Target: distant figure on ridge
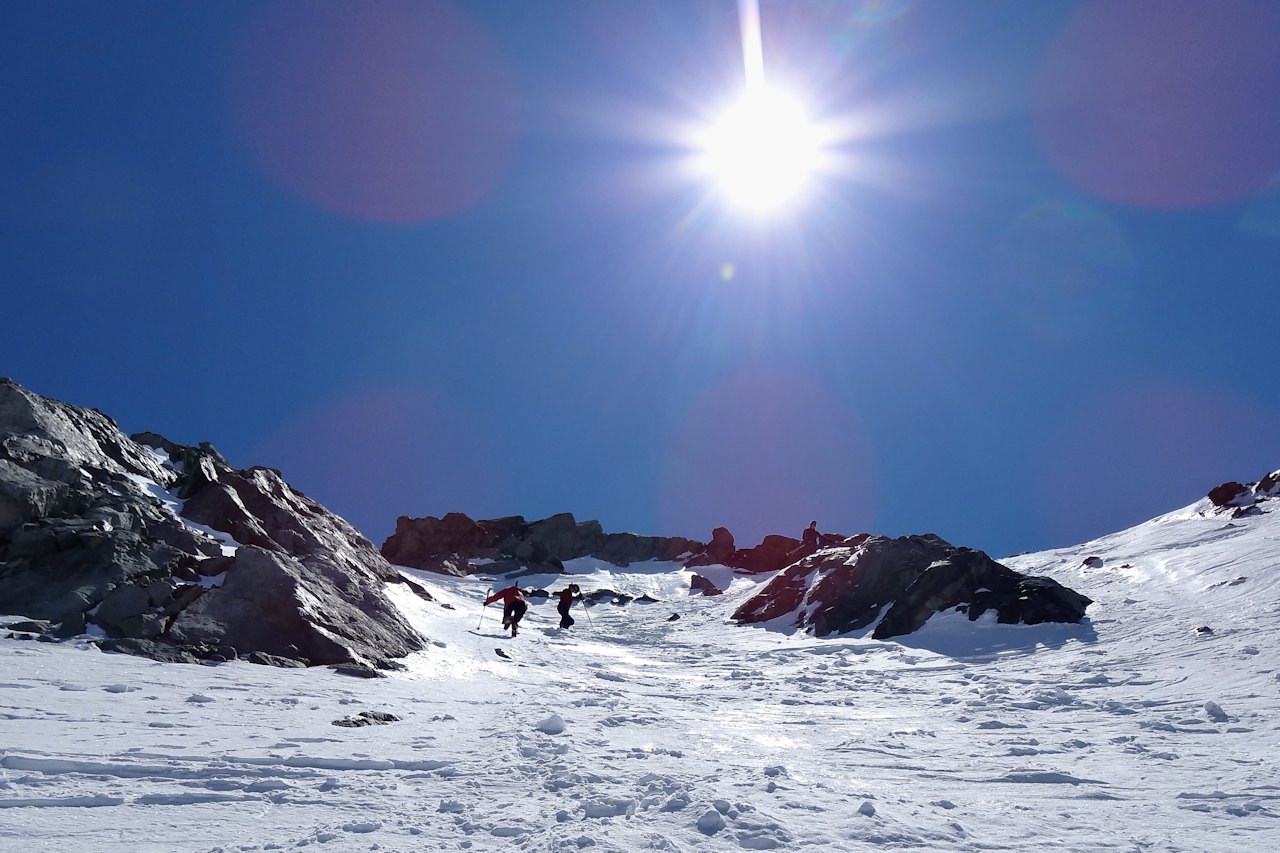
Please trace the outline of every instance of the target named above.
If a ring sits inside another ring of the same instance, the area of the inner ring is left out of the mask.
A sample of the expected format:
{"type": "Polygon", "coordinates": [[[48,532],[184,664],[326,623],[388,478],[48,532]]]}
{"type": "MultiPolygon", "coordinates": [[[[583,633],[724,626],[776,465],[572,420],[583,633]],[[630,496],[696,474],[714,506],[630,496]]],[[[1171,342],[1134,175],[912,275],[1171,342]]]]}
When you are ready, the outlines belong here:
{"type": "Polygon", "coordinates": [[[485,606],[501,599],[504,603],[503,618],[502,629],[510,628],[513,638],[518,632],[518,623],[527,610],[527,603],[518,585],[513,585],[496,592],[484,601],[485,606]]]}
{"type": "Polygon", "coordinates": [[[574,601],[583,599],[579,586],[571,583],[568,587],[558,593],[559,599],[557,609],[561,617],[560,628],[567,628],[575,624],[575,620],[569,615],[569,611],[574,601]]]}
{"type": "Polygon", "coordinates": [[[819,546],[819,535],[816,519],[806,528],[802,535],[802,540],[805,550],[811,553],[816,551],[819,546]]]}

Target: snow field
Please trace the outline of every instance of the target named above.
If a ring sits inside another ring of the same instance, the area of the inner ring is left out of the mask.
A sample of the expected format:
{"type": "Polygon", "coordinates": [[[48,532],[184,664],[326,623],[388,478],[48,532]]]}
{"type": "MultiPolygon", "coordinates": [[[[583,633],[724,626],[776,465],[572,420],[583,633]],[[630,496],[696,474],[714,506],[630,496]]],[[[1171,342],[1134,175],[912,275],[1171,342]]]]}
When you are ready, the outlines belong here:
{"type": "MultiPolygon", "coordinates": [[[[1278,626],[1276,515],[1228,522],[1193,507],[1091,544],[1004,561],[1020,570],[1047,573],[1096,599],[1086,625],[1004,626],[945,613],[902,642],[876,642],[859,635],[827,640],[727,624],[727,615],[758,588],[758,579],[737,578],[723,597],[689,596],[688,575],[665,563],[604,571],[584,560],[567,567],[586,593],[603,587],[660,601],[574,609],[578,625],[560,632],[553,600],[534,601],[517,639],[502,633],[498,607],[479,607],[489,581],[413,573],[438,600],[428,603],[398,587],[396,603],[436,645],[408,660],[409,671],[378,680],[249,665],[177,666],[100,652],[84,641],[56,644],[0,640],[0,850],[84,851],[421,850],[1104,850],[1231,851],[1280,849],[1278,626]],[[401,721],[353,729],[332,724],[362,710],[390,712],[401,721]]],[[[557,591],[567,579],[535,576],[520,583],[557,591]]]]}

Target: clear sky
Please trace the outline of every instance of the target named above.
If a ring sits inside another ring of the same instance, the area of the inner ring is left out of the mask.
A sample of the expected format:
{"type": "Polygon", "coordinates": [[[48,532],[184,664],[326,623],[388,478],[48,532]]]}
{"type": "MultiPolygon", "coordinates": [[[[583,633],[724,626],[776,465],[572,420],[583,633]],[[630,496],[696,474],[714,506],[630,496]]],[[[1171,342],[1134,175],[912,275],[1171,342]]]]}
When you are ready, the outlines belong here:
{"type": "Polygon", "coordinates": [[[1084,541],[1190,502],[1224,479],[1253,480],[1280,465],[1280,386],[1275,367],[1280,271],[1280,8],[1275,2],[854,0],[761,3],[763,76],[794,94],[823,136],[821,161],[788,207],[744,210],[706,173],[698,142],[745,86],[739,6],[730,2],[156,2],[12,0],[0,6],[0,372],[46,395],[106,410],[128,431],[155,430],[178,442],[212,441],[234,465],[268,464],[381,543],[400,515],[573,513],[613,529],[704,538],[724,524],[747,546],[769,531],[797,535],[812,518],[826,531],[931,532],[997,556],[1084,541]]]}

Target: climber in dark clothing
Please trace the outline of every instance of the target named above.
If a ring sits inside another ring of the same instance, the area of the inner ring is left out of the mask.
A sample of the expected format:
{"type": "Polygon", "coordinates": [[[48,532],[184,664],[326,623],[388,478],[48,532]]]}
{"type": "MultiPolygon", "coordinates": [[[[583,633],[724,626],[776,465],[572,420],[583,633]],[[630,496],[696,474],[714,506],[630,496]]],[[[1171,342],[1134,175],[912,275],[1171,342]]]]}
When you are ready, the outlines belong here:
{"type": "Polygon", "coordinates": [[[496,592],[484,601],[485,606],[501,599],[504,603],[503,620],[502,627],[505,629],[510,627],[512,637],[516,636],[519,622],[527,610],[527,603],[518,585],[513,585],[496,592]]]}
{"type": "Polygon", "coordinates": [[[561,617],[560,628],[567,628],[575,624],[575,620],[569,615],[569,611],[575,599],[582,601],[583,597],[577,584],[571,584],[566,588],[558,593],[559,599],[557,609],[561,617]]]}
{"type": "Polygon", "coordinates": [[[802,534],[802,540],[805,550],[811,553],[816,551],[819,546],[819,534],[816,521],[812,521],[802,534]]]}

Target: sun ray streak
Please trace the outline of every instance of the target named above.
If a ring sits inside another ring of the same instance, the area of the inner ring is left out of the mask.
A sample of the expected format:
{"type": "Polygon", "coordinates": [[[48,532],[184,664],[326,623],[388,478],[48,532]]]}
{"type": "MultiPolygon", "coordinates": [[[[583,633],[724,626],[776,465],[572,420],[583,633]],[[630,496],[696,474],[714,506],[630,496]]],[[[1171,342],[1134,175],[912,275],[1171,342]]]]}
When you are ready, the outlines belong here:
{"type": "Polygon", "coordinates": [[[764,68],[761,30],[758,0],[739,0],[738,6],[740,27],[743,50],[744,67],[747,91],[755,91],[762,87],[764,82],[764,68]]]}

